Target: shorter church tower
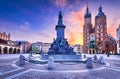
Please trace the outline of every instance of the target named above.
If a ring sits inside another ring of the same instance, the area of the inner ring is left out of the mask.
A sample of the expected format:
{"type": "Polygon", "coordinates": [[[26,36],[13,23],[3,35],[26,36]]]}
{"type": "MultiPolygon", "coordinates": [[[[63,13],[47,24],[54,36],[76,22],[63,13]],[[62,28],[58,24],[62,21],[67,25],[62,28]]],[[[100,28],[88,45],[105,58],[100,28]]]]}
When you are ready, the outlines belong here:
{"type": "Polygon", "coordinates": [[[106,47],[107,33],[107,27],[106,16],[102,10],[102,9],[101,5],[99,8],[99,12],[97,16],[95,18],[95,43],[97,47],[97,49],[99,53],[102,52],[104,53],[106,49],[105,45],[106,47]]]}

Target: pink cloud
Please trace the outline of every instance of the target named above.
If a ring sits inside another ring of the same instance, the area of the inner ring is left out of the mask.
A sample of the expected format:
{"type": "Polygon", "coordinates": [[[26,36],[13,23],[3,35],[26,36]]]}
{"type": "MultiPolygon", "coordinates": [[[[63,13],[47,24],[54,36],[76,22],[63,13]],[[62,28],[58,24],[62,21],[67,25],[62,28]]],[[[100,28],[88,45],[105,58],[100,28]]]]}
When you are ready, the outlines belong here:
{"type": "Polygon", "coordinates": [[[116,37],[116,30],[118,27],[120,23],[120,18],[116,16],[113,18],[109,18],[110,20],[109,19],[107,26],[108,24],[107,28],[107,32],[113,36],[115,39],[116,37]]]}
{"type": "Polygon", "coordinates": [[[85,12],[86,8],[85,6],[83,7],[77,11],[73,11],[69,13],[71,14],[68,14],[64,17],[66,18],[65,21],[66,26],[67,24],[66,29],[66,37],[68,38],[68,42],[72,45],[77,44],[82,44],[83,46],[83,31],[84,17],[85,12]]]}
{"type": "Polygon", "coordinates": [[[59,7],[64,8],[67,2],[67,0],[50,0],[53,4],[59,7]]]}

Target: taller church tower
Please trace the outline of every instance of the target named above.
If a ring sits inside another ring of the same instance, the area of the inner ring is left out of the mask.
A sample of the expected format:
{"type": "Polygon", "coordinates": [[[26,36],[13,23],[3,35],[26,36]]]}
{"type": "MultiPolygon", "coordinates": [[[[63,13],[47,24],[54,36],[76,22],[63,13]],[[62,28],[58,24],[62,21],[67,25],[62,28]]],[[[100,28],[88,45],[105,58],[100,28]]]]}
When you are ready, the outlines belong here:
{"type": "Polygon", "coordinates": [[[105,44],[107,37],[107,27],[106,16],[102,10],[102,9],[101,5],[99,8],[99,12],[97,16],[95,18],[95,43],[97,47],[98,52],[105,52],[106,48],[105,45],[106,47],[106,42],[105,44]]]}
{"type": "Polygon", "coordinates": [[[88,50],[88,46],[90,42],[90,33],[92,28],[91,19],[91,13],[89,11],[88,5],[86,9],[86,14],[84,16],[84,23],[83,32],[84,38],[83,36],[84,42],[84,47],[83,48],[84,52],[86,52],[87,54],[88,50]]]}

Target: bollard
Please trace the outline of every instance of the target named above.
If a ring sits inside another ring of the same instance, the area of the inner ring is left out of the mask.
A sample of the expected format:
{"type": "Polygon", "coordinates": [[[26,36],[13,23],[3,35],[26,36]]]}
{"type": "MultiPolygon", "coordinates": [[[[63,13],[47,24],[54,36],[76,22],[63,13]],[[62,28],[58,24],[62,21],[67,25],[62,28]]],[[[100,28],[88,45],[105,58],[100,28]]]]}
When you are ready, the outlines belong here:
{"type": "Polygon", "coordinates": [[[22,55],[20,55],[19,58],[19,64],[21,65],[25,65],[25,57],[22,55]]]}
{"type": "Polygon", "coordinates": [[[89,68],[93,68],[92,59],[93,58],[89,57],[87,58],[86,67],[89,68]]]}
{"type": "Polygon", "coordinates": [[[98,61],[97,55],[94,55],[94,61],[98,61]]]}
{"type": "Polygon", "coordinates": [[[48,60],[48,69],[53,69],[54,65],[54,58],[53,57],[49,57],[48,60]]]}

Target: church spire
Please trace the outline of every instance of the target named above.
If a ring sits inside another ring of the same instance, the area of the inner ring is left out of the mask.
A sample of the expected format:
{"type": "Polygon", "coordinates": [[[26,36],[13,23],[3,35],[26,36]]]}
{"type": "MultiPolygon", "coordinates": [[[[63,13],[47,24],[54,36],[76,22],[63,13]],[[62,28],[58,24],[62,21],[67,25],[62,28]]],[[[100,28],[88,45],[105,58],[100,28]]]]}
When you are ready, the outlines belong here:
{"type": "Polygon", "coordinates": [[[100,5],[99,10],[99,12],[97,16],[103,16],[104,14],[103,10],[102,12],[102,7],[100,5]]]}
{"type": "Polygon", "coordinates": [[[102,7],[100,5],[99,9],[99,12],[102,12],[102,7]]]}
{"type": "Polygon", "coordinates": [[[87,2],[86,14],[85,13],[84,18],[91,17],[91,13],[89,11],[88,4],[87,2]]]}
{"type": "Polygon", "coordinates": [[[88,2],[87,5],[86,14],[90,14],[89,13],[88,2]]]}
{"type": "Polygon", "coordinates": [[[62,19],[62,15],[60,10],[58,16],[58,25],[63,25],[62,19]]]}

